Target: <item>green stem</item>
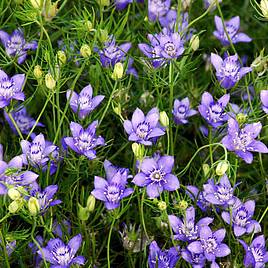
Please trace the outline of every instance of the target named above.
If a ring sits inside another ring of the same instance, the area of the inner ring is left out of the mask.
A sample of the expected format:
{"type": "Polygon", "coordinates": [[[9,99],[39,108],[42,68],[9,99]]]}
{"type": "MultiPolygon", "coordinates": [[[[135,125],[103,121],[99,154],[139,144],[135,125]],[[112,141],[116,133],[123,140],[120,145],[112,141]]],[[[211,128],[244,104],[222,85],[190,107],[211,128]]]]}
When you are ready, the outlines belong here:
{"type": "Polygon", "coordinates": [[[107,262],[108,268],[110,268],[111,267],[110,262],[110,244],[112,231],[115,223],[116,218],[114,216],[112,223],[110,227],[108,238],[107,245],[107,262]]]}
{"type": "Polygon", "coordinates": [[[15,128],[18,133],[18,135],[19,135],[21,140],[23,140],[24,139],[20,130],[18,126],[11,113],[6,111],[7,114],[12,123],[15,127],[15,128]]]}

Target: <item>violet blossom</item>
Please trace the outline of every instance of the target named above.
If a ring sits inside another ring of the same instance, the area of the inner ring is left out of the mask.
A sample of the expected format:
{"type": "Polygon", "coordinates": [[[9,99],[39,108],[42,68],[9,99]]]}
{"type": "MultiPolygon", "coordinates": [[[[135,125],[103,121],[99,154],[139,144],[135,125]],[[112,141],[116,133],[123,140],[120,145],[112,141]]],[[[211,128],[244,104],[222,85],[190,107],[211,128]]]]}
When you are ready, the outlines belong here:
{"type": "Polygon", "coordinates": [[[171,4],[171,0],[149,0],[148,3],[148,17],[150,21],[155,21],[163,16],[167,13],[169,9],[171,4]]]}
{"type": "MultiPolygon", "coordinates": [[[[35,119],[29,116],[25,107],[23,106],[18,110],[12,111],[11,114],[13,118],[16,123],[22,134],[26,134],[26,135],[31,131],[32,127],[36,124],[36,126],[40,127],[44,127],[44,125],[40,122],[36,123],[35,119]]],[[[13,123],[10,119],[7,113],[4,110],[4,115],[10,127],[14,133],[18,134],[14,124],[13,123]]]]}
{"type": "Polygon", "coordinates": [[[9,105],[12,99],[20,100],[24,101],[25,97],[24,93],[22,92],[22,88],[25,81],[25,74],[17,74],[11,77],[7,77],[9,76],[2,70],[0,70],[0,108],[3,108],[9,105]]]}
{"type": "Polygon", "coordinates": [[[261,90],[260,95],[261,102],[262,104],[262,108],[265,113],[268,114],[268,90],[261,90]]]}
{"type": "Polygon", "coordinates": [[[252,71],[252,67],[242,67],[237,54],[231,56],[227,56],[224,60],[219,55],[212,53],[211,54],[211,62],[214,67],[216,71],[216,76],[221,86],[226,89],[229,89],[235,86],[236,83],[244,76],[248,73],[252,71]]]}
{"type": "Polygon", "coordinates": [[[245,33],[239,32],[240,24],[240,17],[236,16],[227,21],[223,24],[222,20],[219,16],[215,16],[214,19],[216,27],[217,30],[213,32],[214,36],[222,43],[222,45],[226,46],[230,45],[229,39],[228,38],[225,32],[224,27],[225,26],[226,31],[230,39],[233,44],[240,42],[251,42],[252,39],[247,35],[245,33]]]}
{"type": "Polygon", "coordinates": [[[132,194],[134,190],[131,188],[126,188],[128,176],[128,170],[119,168],[116,170],[114,166],[109,164],[111,163],[106,161],[105,166],[106,176],[106,180],[101,177],[95,176],[94,183],[95,188],[91,193],[95,198],[100,200],[104,202],[105,206],[108,210],[112,210],[120,206],[120,201],[124,198],[132,194]]]}
{"type": "Polygon", "coordinates": [[[203,226],[208,225],[213,222],[213,218],[207,217],[200,219],[195,225],[195,208],[192,206],[188,208],[187,207],[185,216],[183,220],[173,215],[169,215],[168,217],[170,225],[174,233],[175,233],[174,238],[176,240],[187,241],[189,242],[198,239],[199,235],[200,228],[203,226]]]}
{"type": "Polygon", "coordinates": [[[190,108],[190,104],[188,96],[180,101],[179,99],[175,99],[173,108],[172,113],[174,117],[174,122],[177,124],[187,124],[188,122],[187,118],[197,114],[197,111],[193,109],[190,108]]]}
{"type": "Polygon", "coordinates": [[[156,241],[152,241],[149,248],[149,255],[148,260],[149,268],[173,268],[177,265],[176,264],[180,257],[179,252],[180,254],[180,248],[179,246],[170,248],[169,250],[161,250],[158,245],[156,241]]]}
{"type": "Polygon", "coordinates": [[[126,8],[129,4],[133,2],[133,0],[115,0],[115,6],[117,10],[122,10],[126,8]]]}
{"type": "Polygon", "coordinates": [[[182,249],[181,254],[182,258],[186,261],[191,264],[193,268],[200,268],[205,267],[206,259],[204,253],[198,253],[200,254],[190,252],[190,251],[186,249],[182,249]]]}
{"type": "Polygon", "coordinates": [[[95,158],[96,158],[96,153],[95,148],[98,146],[102,146],[106,145],[104,140],[101,136],[97,136],[96,134],[96,130],[98,123],[98,121],[94,121],[85,129],[83,129],[81,125],[77,123],[73,122],[70,123],[70,127],[72,134],[73,137],[68,137],[64,138],[64,142],[74,151],[79,154],[82,155],[86,156],[87,158],[91,160],[95,158]]]}
{"type": "Polygon", "coordinates": [[[135,175],[132,182],[138,186],[142,187],[146,187],[146,191],[149,198],[156,198],[161,194],[163,190],[169,191],[173,191],[177,190],[180,186],[179,180],[176,176],[172,174],[172,170],[174,165],[174,156],[162,156],[157,159],[151,158],[146,158],[141,162],[140,169],[142,171],[135,175]]]}
{"type": "Polygon", "coordinates": [[[203,185],[204,193],[204,198],[210,203],[216,205],[224,206],[233,205],[236,200],[235,196],[234,195],[234,189],[231,185],[227,175],[223,175],[218,183],[215,184],[213,179],[209,179],[207,183],[203,185]]]}
{"type": "Polygon", "coordinates": [[[0,39],[5,48],[6,52],[9,56],[15,57],[19,57],[18,58],[17,60],[18,64],[22,64],[26,59],[28,50],[36,50],[38,46],[38,44],[36,41],[28,42],[24,39],[24,35],[21,29],[15,29],[11,35],[2,30],[0,30],[0,39]]]}
{"type": "MultiPolygon", "coordinates": [[[[35,268],[41,268],[42,262],[42,257],[39,257],[41,256],[37,254],[38,248],[38,247],[34,242],[30,242],[28,245],[29,249],[30,248],[33,255],[33,263],[35,268]]],[[[39,247],[42,247],[44,243],[44,240],[42,236],[41,235],[37,235],[35,238],[36,242],[38,243],[39,247]]]]}
{"type": "Polygon", "coordinates": [[[228,133],[222,140],[222,144],[230,151],[234,151],[236,155],[243,159],[246,163],[250,164],[253,160],[253,156],[252,152],[268,153],[268,149],[265,144],[260,141],[256,140],[262,128],[262,125],[259,121],[258,123],[246,124],[241,130],[238,123],[235,119],[231,118],[228,121],[228,133]]]}
{"type": "Polygon", "coordinates": [[[128,140],[143,144],[148,146],[152,145],[154,140],[159,137],[165,134],[165,131],[160,127],[159,122],[159,112],[158,108],[152,108],[145,117],[144,113],[138,108],[137,107],[132,116],[131,122],[130,120],[125,120],[124,123],[124,128],[127,133],[129,136],[128,140]]]}
{"type": "Polygon", "coordinates": [[[201,254],[203,253],[208,261],[212,262],[211,268],[212,267],[219,267],[217,263],[216,262],[216,257],[224,257],[230,254],[231,253],[230,249],[226,244],[222,243],[226,233],[226,230],[222,228],[214,232],[207,226],[202,226],[200,230],[200,240],[195,241],[190,243],[187,247],[188,250],[194,254],[201,254]]]}
{"type": "Polygon", "coordinates": [[[72,266],[73,264],[80,265],[84,265],[86,260],[83,256],[79,256],[75,257],[76,254],[81,245],[82,241],[82,237],[81,234],[79,234],[75,236],[66,244],[60,239],[59,238],[51,239],[48,241],[47,246],[42,248],[42,249],[37,252],[42,258],[51,264],[51,268],[60,268],[60,267],[64,268],[68,268],[72,266]]]}
{"type": "Polygon", "coordinates": [[[0,161],[0,195],[4,195],[8,193],[8,188],[13,187],[25,186],[29,187],[35,182],[38,177],[38,175],[31,171],[24,171],[22,170],[23,166],[23,161],[22,157],[18,156],[16,156],[7,163],[1,160],[0,161]]]}
{"type": "Polygon", "coordinates": [[[214,101],[214,100],[211,94],[207,92],[202,93],[202,98],[201,103],[198,107],[199,112],[202,116],[212,127],[216,128],[220,126],[226,121],[228,120],[228,116],[225,110],[230,98],[230,95],[228,94],[223,95],[218,101],[214,101]]]}
{"type": "Polygon", "coordinates": [[[257,233],[261,231],[261,229],[260,225],[257,221],[252,219],[252,218],[254,214],[255,206],[255,202],[254,200],[250,200],[243,203],[237,198],[235,203],[232,208],[231,214],[228,212],[224,211],[221,215],[224,221],[229,224],[233,223],[232,224],[235,236],[237,237],[241,236],[246,233],[253,233],[251,232],[257,233]]]}
{"type": "Polygon", "coordinates": [[[104,98],[104,96],[103,95],[99,95],[94,97],[92,95],[93,91],[91,85],[89,84],[88,86],[84,87],[80,93],[78,95],[75,91],[69,90],[67,91],[66,96],[67,100],[71,99],[70,100],[70,105],[73,112],[78,113],[79,119],[83,119],[89,114],[101,103],[104,98]]]}
{"type": "Polygon", "coordinates": [[[254,268],[264,268],[266,263],[268,262],[268,252],[266,251],[265,240],[265,239],[264,235],[260,235],[255,238],[252,242],[250,246],[246,244],[243,240],[239,240],[243,247],[246,252],[246,254],[244,258],[244,266],[247,268],[251,267],[254,268]]]}

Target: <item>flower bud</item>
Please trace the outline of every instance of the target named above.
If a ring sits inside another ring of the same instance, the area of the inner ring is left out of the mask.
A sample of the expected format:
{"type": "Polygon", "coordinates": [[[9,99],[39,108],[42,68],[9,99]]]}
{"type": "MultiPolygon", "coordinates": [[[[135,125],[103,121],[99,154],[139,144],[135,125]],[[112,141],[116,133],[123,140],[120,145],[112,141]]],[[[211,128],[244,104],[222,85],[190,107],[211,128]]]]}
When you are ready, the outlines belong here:
{"type": "Polygon", "coordinates": [[[40,210],[40,206],[38,200],[34,197],[30,197],[28,201],[28,208],[31,215],[34,216],[38,214],[40,210]]]}
{"type": "Polygon", "coordinates": [[[164,127],[168,127],[169,125],[169,117],[168,117],[166,112],[165,111],[161,111],[160,114],[160,119],[159,117],[160,122],[164,127]]]}
{"type": "Polygon", "coordinates": [[[243,113],[240,113],[236,115],[236,117],[237,121],[240,125],[245,123],[247,120],[247,115],[243,113]]]}
{"type": "Polygon", "coordinates": [[[118,106],[114,107],[113,106],[113,110],[117,115],[121,116],[122,113],[121,106],[119,103],[118,106]]]}
{"type": "Polygon", "coordinates": [[[46,74],[45,78],[45,82],[46,86],[48,89],[53,90],[55,88],[56,84],[56,82],[50,73],[49,73],[47,74],[46,74]]]}
{"type": "Polygon", "coordinates": [[[94,30],[92,22],[87,20],[84,24],[87,30],[90,32],[94,30]]]}
{"type": "Polygon", "coordinates": [[[42,4],[42,0],[30,0],[32,6],[37,9],[40,9],[42,4]]]}
{"type": "Polygon", "coordinates": [[[251,67],[252,68],[257,72],[258,76],[262,76],[268,69],[268,57],[264,55],[264,49],[262,49],[258,57],[252,62],[251,67]]]}
{"type": "Polygon", "coordinates": [[[93,212],[95,207],[95,202],[96,200],[94,196],[93,195],[89,195],[88,200],[87,198],[87,203],[86,207],[89,212],[93,212]]]}
{"type": "Polygon", "coordinates": [[[196,51],[199,47],[199,42],[200,44],[199,37],[198,35],[193,35],[190,40],[190,46],[193,51],[196,51]]]}
{"type": "Polygon", "coordinates": [[[261,0],[260,4],[260,8],[263,15],[267,20],[268,18],[268,0],[261,0]]]}
{"type": "Polygon", "coordinates": [[[162,211],[166,210],[167,207],[166,202],[162,201],[159,201],[158,204],[158,208],[162,211]]]}
{"type": "Polygon", "coordinates": [[[17,212],[22,208],[23,200],[22,198],[15,200],[10,203],[8,207],[9,212],[11,213],[15,213],[17,212]]]}
{"type": "Polygon", "coordinates": [[[34,69],[33,73],[36,79],[38,79],[42,78],[43,74],[42,70],[40,65],[36,65],[34,68],[34,69]]]}
{"type": "Polygon", "coordinates": [[[190,6],[191,2],[191,0],[183,0],[182,2],[183,10],[187,10],[190,6]]]}
{"type": "Polygon", "coordinates": [[[216,169],[216,174],[219,176],[223,176],[225,174],[229,167],[229,165],[228,161],[227,161],[223,160],[225,161],[220,161],[217,166],[216,169]]]}
{"type": "Polygon", "coordinates": [[[20,198],[21,196],[20,192],[14,188],[12,188],[8,190],[8,195],[12,200],[16,200],[20,198]]]}
{"type": "Polygon", "coordinates": [[[109,34],[108,36],[108,31],[105,29],[100,29],[99,32],[99,38],[101,42],[104,42],[108,40],[109,34]]]}
{"type": "Polygon", "coordinates": [[[85,44],[83,45],[82,45],[80,49],[80,53],[82,57],[86,58],[91,56],[91,49],[89,45],[85,44]]]}
{"type": "Polygon", "coordinates": [[[144,146],[142,144],[134,143],[132,145],[132,150],[136,158],[140,160],[143,159],[144,153],[144,146]]]}
{"type": "Polygon", "coordinates": [[[88,209],[86,208],[88,207],[84,207],[78,203],[78,218],[83,221],[89,220],[88,219],[90,215],[90,213],[88,209]]]}
{"type": "Polygon", "coordinates": [[[175,207],[180,210],[186,210],[188,207],[188,202],[186,200],[183,200],[179,201],[179,202],[175,207]]]}
{"type": "Polygon", "coordinates": [[[57,58],[60,65],[64,65],[65,64],[67,60],[65,52],[61,50],[62,51],[58,51],[57,54],[57,58]]]}
{"type": "Polygon", "coordinates": [[[111,77],[112,79],[117,80],[121,79],[123,77],[124,69],[123,64],[121,62],[117,62],[114,67],[113,73],[112,73],[111,77]]]}
{"type": "Polygon", "coordinates": [[[46,0],[46,4],[44,8],[43,9],[42,14],[44,18],[46,21],[50,21],[57,15],[58,9],[57,7],[59,0],[52,4],[51,1],[52,0],[46,0]]]}
{"type": "Polygon", "coordinates": [[[110,4],[110,0],[98,0],[99,5],[104,7],[105,6],[109,6],[110,4]]]}
{"type": "Polygon", "coordinates": [[[202,167],[205,177],[209,174],[210,168],[208,164],[203,164],[202,167]]]}

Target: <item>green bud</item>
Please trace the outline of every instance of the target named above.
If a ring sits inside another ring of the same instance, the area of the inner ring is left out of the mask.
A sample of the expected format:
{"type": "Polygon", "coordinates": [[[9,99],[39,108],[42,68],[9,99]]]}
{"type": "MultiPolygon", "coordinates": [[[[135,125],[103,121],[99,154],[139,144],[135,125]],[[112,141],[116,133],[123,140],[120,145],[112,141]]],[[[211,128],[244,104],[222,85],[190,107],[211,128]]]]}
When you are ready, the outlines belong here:
{"type": "Polygon", "coordinates": [[[210,168],[208,164],[203,164],[202,167],[205,177],[209,174],[210,168]]]}
{"type": "Polygon", "coordinates": [[[167,206],[166,202],[163,201],[159,201],[158,204],[158,208],[162,211],[166,210],[167,206]]]}
{"type": "Polygon", "coordinates": [[[113,110],[115,113],[116,114],[120,116],[121,116],[122,113],[121,106],[119,103],[118,106],[114,107],[113,105],[113,110]]]}
{"type": "Polygon", "coordinates": [[[93,195],[89,195],[88,200],[87,198],[87,203],[86,207],[89,212],[93,212],[95,207],[95,202],[96,200],[94,196],[93,195]]]}
{"type": "Polygon", "coordinates": [[[217,166],[216,169],[216,174],[219,176],[223,176],[225,174],[229,167],[229,165],[228,161],[227,161],[223,160],[225,161],[220,161],[217,166]]]}
{"type": "Polygon", "coordinates": [[[64,65],[65,64],[67,60],[66,55],[64,51],[58,51],[57,54],[57,58],[60,65],[64,65]]]}
{"type": "Polygon", "coordinates": [[[199,47],[199,42],[200,44],[199,37],[198,35],[193,35],[190,40],[190,46],[193,51],[196,51],[199,47]]]}
{"type": "Polygon", "coordinates": [[[260,8],[263,15],[267,20],[268,18],[268,0],[261,0],[260,4],[260,8]]]}
{"type": "Polygon", "coordinates": [[[114,67],[113,74],[112,72],[111,78],[114,80],[118,80],[122,78],[123,77],[124,69],[123,64],[121,62],[117,62],[114,67]]]}
{"type": "Polygon", "coordinates": [[[169,125],[169,118],[166,112],[165,111],[161,111],[160,114],[160,119],[159,117],[160,122],[164,127],[168,127],[169,125]]]}
{"type": "Polygon", "coordinates": [[[80,49],[80,53],[82,57],[86,58],[90,57],[92,53],[91,50],[90,46],[86,44],[85,44],[83,45],[82,45],[80,49]]]}
{"type": "Polygon", "coordinates": [[[36,79],[38,79],[42,78],[43,74],[42,70],[40,65],[36,65],[34,68],[34,69],[33,73],[36,79]]]}
{"type": "Polygon", "coordinates": [[[87,20],[84,25],[85,25],[86,29],[90,32],[94,30],[92,22],[87,20]]]}
{"type": "Polygon", "coordinates": [[[8,207],[9,212],[11,213],[15,213],[19,211],[22,207],[23,203],[23,199],[21,198],[16,200],[15,200],[10,203],[8,207]]]}
{"type": "Polygon", "coordinates": [[[104,7],[105,6],[109,6],[110,4],[110,0],[98,0],[99,5],[104,7]]]}
{"type": "Polygon", "coordinates": [[[103,42],[107,41],[109,37],[108,32],[106,29],[100,29],[99,32],[99,37],[101,42],[103,42]]]}
{"type": "Polygon", "coordinates": [[[242,113],[238,113],[240,114],[237,114],[236,118],[238,122],[240,125],[245,123],[247,119],[247,115],[242,113]]]}
{"type": "Polygon", "coordinates": [[[45,83],[47,88],[51,90],[52,90],[54,89],[56,85],[56,81],[55,80],[49,72],[47,75],[46,73],[45,79],[45,83]]]}
{"type": "Polygon", "coordinates": [[[175,207],[180,210],[186,210],[188,207],[188,202],[186,200],[183,200],[179,201],[179,202],[175,207]]]}
{"type": "Polygon", "coordinates": [[[31,3],[34,8],[39,9],[41,8],[42,4],[42,0],[30,0],[31,3]]]}
{"type": "Polygon", "coordinates": [[[57,15],[58,9],[57,7],[59,0],[53,3],[52,4],[51,0],[46,0],[45,5],[45,6],[42,11],[42,14],[45,20],[46,21],[50,21],[57,15]]]}
{"type": "Polygon", "coordinates": [[[8,190],[8,195],[12,200],[16,200],[20,198],[21,196],[20,192],[14,188],[12,188],[8,190]]]}
{"type": "Polygon", "coordinates": [[[34,197],[30,197],[28,201],[28,208],[31,215],[34,216],[38,214],[40,210],[40,206],[38,200],[34,197]]]}
{"type": "Polygon", "coordinates": [[[134,143],[132,145],[132,150],[136,158],[136,159],[141,160],[143,159],[144,155],[145,148],[144,147],[142,144],[134,143]]]}
{"type": "Polygon", "coordinates": [[[81,206],[78,202],[78,218],[83,221],[89,220],[88,219],[90,215],[90,213],[88,209],[86,208],[88,207],[85,207],[81,206]]]}

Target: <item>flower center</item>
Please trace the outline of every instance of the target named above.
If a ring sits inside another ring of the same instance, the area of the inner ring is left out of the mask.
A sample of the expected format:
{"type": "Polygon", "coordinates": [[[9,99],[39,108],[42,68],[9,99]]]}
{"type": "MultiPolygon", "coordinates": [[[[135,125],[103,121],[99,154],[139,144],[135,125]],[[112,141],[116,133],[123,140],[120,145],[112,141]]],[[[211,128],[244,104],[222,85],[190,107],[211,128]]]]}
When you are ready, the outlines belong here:
{"type": "Polygon", "coordinates": [[[32,162],[36,163],[40,163],[43,158],[43,150],[40,143],[38,142],[37,144],[36,142],[32,144],[30,150],[30,154],[28,154],[29,157],[32,162]]]}
{"type": "Polygon", "coordinates": [[[223,120],[223,116],[225,115],[224,111],[221,105],[217,103],[212,103],[214,104],[211,104],[207,112],[207,119],[210,121],[214,121],[212,122],[216,123],[223,120]]]}
{"type": "Polygon", "coordinates": [[[149,178],[152,184],[153,183],[160,183],[158,184],[166,183],[166,179],[165,181],[164,176],[167,174],[161,169],[156,169],[154,170],[150,173],[149,178]]]}
{"type": "Polygon", "coordinates": [[[216,238],[208,238],[207,240],[203,240],[203,246],[204,250],[208,253],[210,253],[214,254],[217,247],[217,243],[215,239],[216,238]]]}
{"type": "Polygon", "coordinates": [[[235,133],[235,137],[233,139],[234,146],[236,150],[240,150],[244,152],[246,151],[248,146],[252,141],[253,140],[251,136],[247,133],[243,131],[243,129],[239,132],[241,133],[235,133]]]}
{"type": "Polygon", "coordinates": [[[13,34],[15,35],[12,35],[10,39],[7,43],[7,46],[12,49],[16,50],[15,54],[16,53],[17,53],[22,50],[25,42],[21,35],[17,34],[13,34]]]}
{"type": "Polygon", "coordinates": [[[182,115],[186,115],[185,114],[187,110],[186,106],[184,105],[182,105],[178,107],[178,113],[182,115]]]}
{"type": "Polygon", "coordinates": [[[123,190],[117,185],[108,185],[106,188],[106,192],[105,190],[104,194],[109,202],[116,203],[120,201],[121,197],[123,194],[123,190]]]}
{"type": "Polygon", "coordinates": [[[138,137],[145,140],[150,132],[151,130],[150,131],[150,127],[149,123],[145,122],[141,123],[137,126],[136,134],[138,135],[138,137]]]}
{"type": "Polygon", "coordinates": [[[239,208],[234,218],[234,222],[238,225],[243,227],[247,224],[249,216],[247,211],[243,205],[241,208],[239,208]]]}
{"type": "Polygon", "coordinates": [[[239,78],[239,73],[240,67],[238,63],[232,60],[228,59],[227,58],[224,62],[223,66],[223,70],[224,76],[229,76],[233,77],[237,79],[239,78]]]}
{"type": "Polygon", "coordinates": [[[176,56],[176,45],[175,47],[174,43],[170,42],[168,42],[164,45],[164,49],[167,54],[172,57],[176,56]]]}
{"type": "Polygon", "coordinates": [[[89,133],[85,132],[84,132],[78,137],[74,137],[74,143],[77,148],[81,151],[87,151],[91,149],[93,145],[94,139],[89,133]]]}
{"type": "Polygon", "coordinates": [[[83,95],[81,95],[78,99],[78,103],[80,110],[91,108],[91,99],[89,95],[87,94],[83,95]]]}
{"type": "MultiPolygon", "coordinates": [[[[159,260],[161,263],[161,267],[165,268],[163,267],[169,268],[170,266],[170,259],[168,255],[168,252],[161,252],[159,255],[159,260]]],[[[159,266],[160,268],[160,265],[159,266]]]]}
{"type": "Polygon", "coordinates": [[[67,246],[61,246],[59,247],[55,246],[52,251],[53,258],[57,261],[57,263],[64,266],[69,264],[72,258],[72,256],[70,248],[67,246]]]}
{"type": "Polygon", "coordinates": [[[255,260],[255,262],[263,262],[263,260],[265,253],[265,248],[259,244],[258,243],[255,247],[251,248],[250,248],[255,260]]]}
{"type": "Polygon", "coordinates": [[[6,78],[4,78],[0,83],[0,97],[4,97],[3,98],[8,100],[8,99],[12,98],[15,93],[14,83],[12,79],[6,78]]]}
{"type": "Polygon", "coordinates": [[[216,186],[217,188],[217,192],[216,190],[215,196],[218,200],[222,202],[226,202],[230,200],[233,196],[233,189],[224,185],[218,185],[220,186],[216,186]]]}

